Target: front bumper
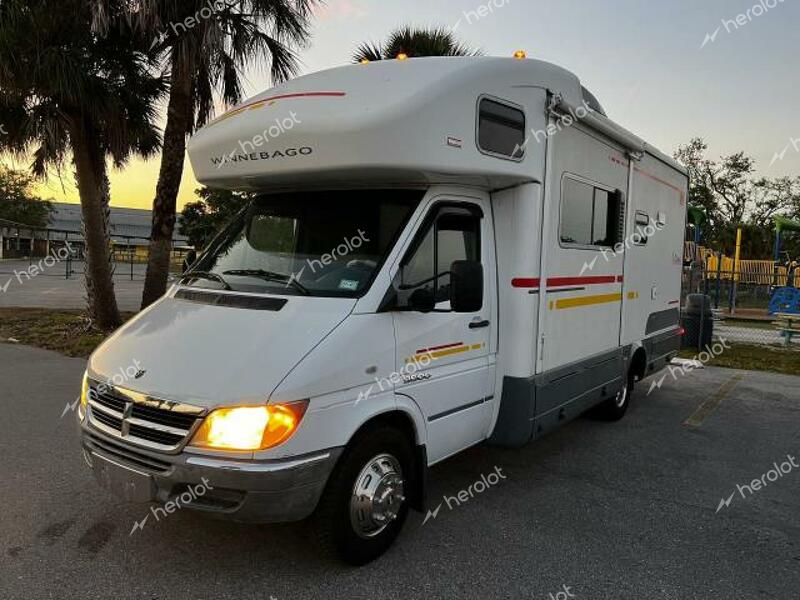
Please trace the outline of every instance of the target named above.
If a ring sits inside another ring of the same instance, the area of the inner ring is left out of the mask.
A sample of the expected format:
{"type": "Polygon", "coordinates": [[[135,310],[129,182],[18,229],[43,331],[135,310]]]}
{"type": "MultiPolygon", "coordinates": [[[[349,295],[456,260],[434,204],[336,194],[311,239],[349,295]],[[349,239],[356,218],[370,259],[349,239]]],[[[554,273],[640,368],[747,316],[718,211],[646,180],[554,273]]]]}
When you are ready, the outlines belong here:
{"type": "Polygon", "coordinates": [[[270,523],[303,520],[314,511],[330,475],[343,449],[335,448],[289,459],[264,461],[242,460],[186,453],[168,455],[133,446],[96,430],[85,422],[80,424],[81,443],[85,459],[100,484],[122,499],[134,502],[174,503],[218,518],[251,523],[270,523]]]}

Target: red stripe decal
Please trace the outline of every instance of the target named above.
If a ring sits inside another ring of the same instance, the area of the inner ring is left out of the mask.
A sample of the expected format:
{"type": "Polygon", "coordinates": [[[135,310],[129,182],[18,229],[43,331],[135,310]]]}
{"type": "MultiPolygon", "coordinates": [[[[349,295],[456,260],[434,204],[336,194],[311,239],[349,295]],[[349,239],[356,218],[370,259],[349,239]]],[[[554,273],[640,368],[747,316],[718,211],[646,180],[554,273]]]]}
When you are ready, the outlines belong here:
{"type": "Polygon", "coordinates": [[[665,186],[679,193],[680,201],[682,206],[685,202],[685,191],[670,183],[652,174],[637,167],[634,167],[635,171],[640,173],[644,176],[665,186]]]}
{"type": "Polygon", "coordinates": [[[250,107],[256,105],[263,104],[267,102],[284,99],[302,98],[311,97],[341,97],[346,96],[346,92],[305,92],[303,93],[298,93],[279,95],[258,100],[252,102],[241,106],[236,107],[227,112],[219,117],[221,118],[232,112],[238,113],[245,110],[250,107]]]}
{"type": "Polygon", "coordinates": [[[622,283],[624,280],[624,276],[618,276],[617,278],[617,282],[622,283]]]}
{"type": "Polygon", "coordinates": [[[549,278],[547,281],[548,287],[557,287],[581,285],[609,284],[618,282],[618,277],[612,275],[610,276],[575,277],[563,277],[549,278]]]}
{"type": "Polygon", "coordinates": [[[540,287],[540,279],[536,278],[516,278],[512,280],[512,286],[516,288],[536,288],[540,287]]]}
{"type": "Polygon", "coordinates": [[[420,350],[417,351],[417,354],[422,354],[428,352],[432,352],[434,351],[447,349],[464,345],[462,341],[458,343],[454,343],[445,345],[431,347],[431,348],[420,350]]]}

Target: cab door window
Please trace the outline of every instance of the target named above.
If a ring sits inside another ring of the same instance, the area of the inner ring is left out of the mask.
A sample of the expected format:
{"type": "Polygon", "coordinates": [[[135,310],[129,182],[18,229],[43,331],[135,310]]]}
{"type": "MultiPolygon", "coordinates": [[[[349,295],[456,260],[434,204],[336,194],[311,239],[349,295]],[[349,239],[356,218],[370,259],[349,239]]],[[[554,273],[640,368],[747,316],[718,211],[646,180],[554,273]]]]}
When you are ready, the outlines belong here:
{"type": "Polygon", "coordinates": [[[433,295],[434,304],[449,303],[451,277],[450,272],[453,262],[466,260],[476,262],[481,261],[480,231],[481,213],[468,208],[448,207],[438,210],[421,232],[407,257],[401,265],[399,290],[402,296],[408,296],[413,293],[433,295]]]}

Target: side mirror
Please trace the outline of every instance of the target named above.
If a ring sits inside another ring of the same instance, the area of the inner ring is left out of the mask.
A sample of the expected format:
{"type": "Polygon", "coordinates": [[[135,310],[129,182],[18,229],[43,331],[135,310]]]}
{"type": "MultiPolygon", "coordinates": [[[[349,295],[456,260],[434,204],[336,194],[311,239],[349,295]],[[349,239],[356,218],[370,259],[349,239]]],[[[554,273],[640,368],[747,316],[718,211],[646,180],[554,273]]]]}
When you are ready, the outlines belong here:
{"type": "Polygon", "coordinates": [[[418,288],[408,297],[408,306],[412,311],[426,312],[430,312],[434,310],[435,306],[435,298],[432,290],[424,288],[418,288]]]}
{"type": "Polygon", "coordinates": [[[473,313],[479,311],[483,306],[484,277],[483,268],[481,262],[465,261],[454,261],[451,267],[450,301],[452,310],[457,313],[473,313]]]}
{"type": "Polygon", "coordinates": [[[182,268],[182,273],[185,273],[196,261],[197,257],[197,253],[194,249],[190,249],[185,256],[182,268]]]}

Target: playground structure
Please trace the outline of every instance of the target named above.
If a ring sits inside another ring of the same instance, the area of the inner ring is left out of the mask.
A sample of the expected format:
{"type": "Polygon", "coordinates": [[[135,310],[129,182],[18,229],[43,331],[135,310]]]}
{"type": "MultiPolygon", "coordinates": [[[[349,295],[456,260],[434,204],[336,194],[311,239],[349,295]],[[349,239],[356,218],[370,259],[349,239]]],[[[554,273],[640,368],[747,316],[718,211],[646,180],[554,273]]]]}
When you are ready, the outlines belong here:
{"type": "Polygon", "coordinates": [[[729,256],[722,252],[702,245],[702,226],[706,219],[702,210],[689,208],[684,255],[683,298],[694,292],[710,296],[716,322],[715,333],[733,342],[795,349],[800,348],[800,273],[796,272],[797,264],[787,256],[782,257],[782,244],[786,235],[792,232],[800,232],[800,224],[781,217],[775,220],[774,260],[752,260],[742,258],[742,230],[738,231],[734,256],[729,256]]]}

